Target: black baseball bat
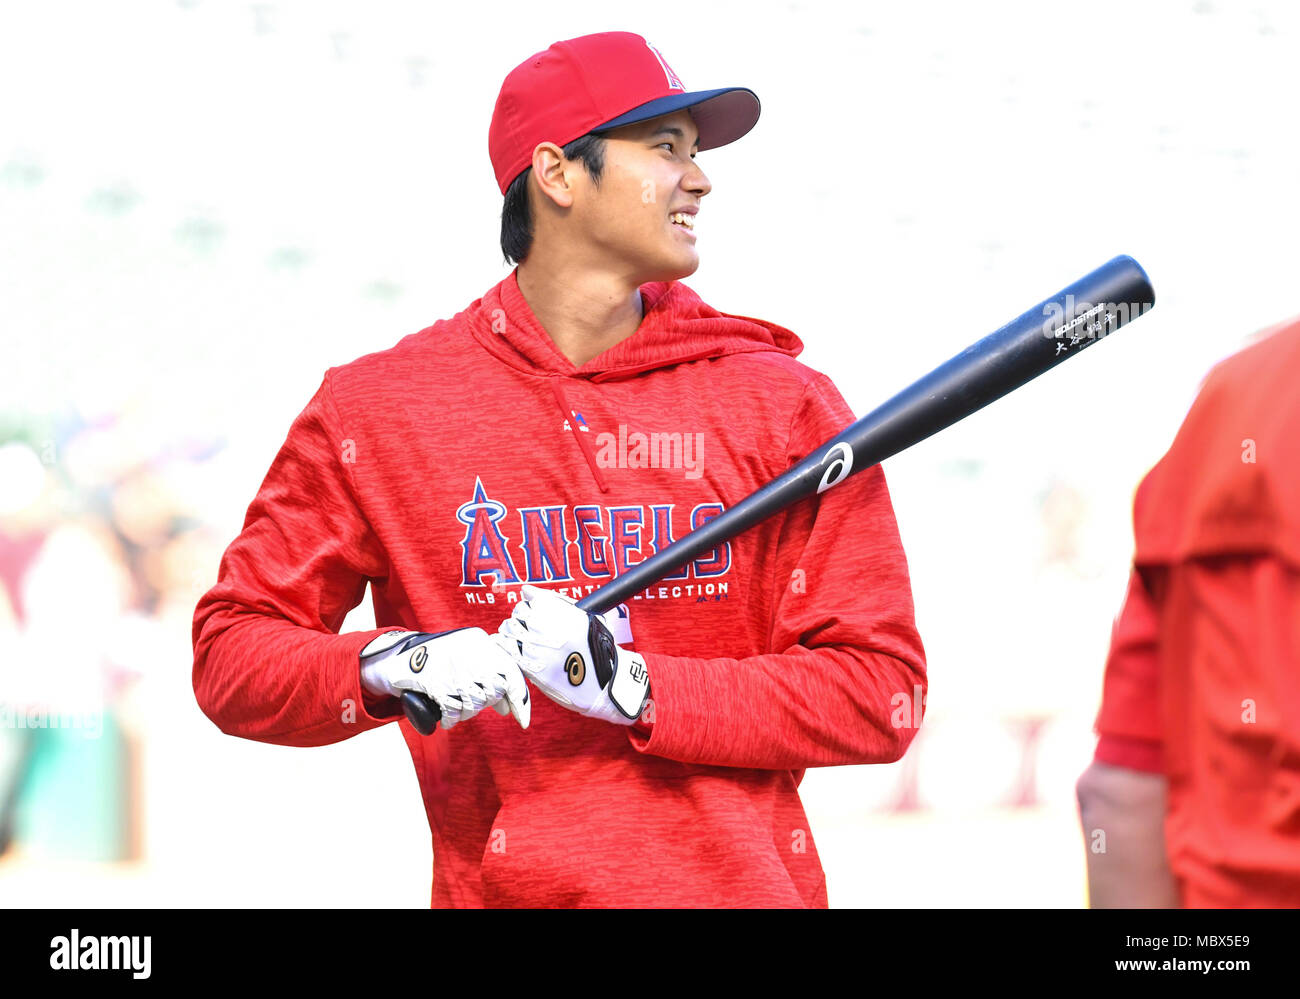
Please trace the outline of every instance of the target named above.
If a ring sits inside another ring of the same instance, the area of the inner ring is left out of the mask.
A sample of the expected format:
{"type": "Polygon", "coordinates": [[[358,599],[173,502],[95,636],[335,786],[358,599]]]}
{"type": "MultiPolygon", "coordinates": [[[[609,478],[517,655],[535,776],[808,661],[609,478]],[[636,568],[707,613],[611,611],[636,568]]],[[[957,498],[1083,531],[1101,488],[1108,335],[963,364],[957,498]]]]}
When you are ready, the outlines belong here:
{"type": "MultiPolygon", "coordinates": [[[[1145,271],[1133,258],[1121,255],[1114,258],[975,343],[836,435],[786,472],[670,546],[639,563],[579,601],[577,606],[593,614],[606,612],[696,558],[803,498],[821,493],[950,426],[1019,387],[1153,308],[1154,292],[1145,271]]],[[[406,716],[421,733],[430,734],[440,718],[436,705],[419,693],[406,692],[402,699],[406,716]]]]}

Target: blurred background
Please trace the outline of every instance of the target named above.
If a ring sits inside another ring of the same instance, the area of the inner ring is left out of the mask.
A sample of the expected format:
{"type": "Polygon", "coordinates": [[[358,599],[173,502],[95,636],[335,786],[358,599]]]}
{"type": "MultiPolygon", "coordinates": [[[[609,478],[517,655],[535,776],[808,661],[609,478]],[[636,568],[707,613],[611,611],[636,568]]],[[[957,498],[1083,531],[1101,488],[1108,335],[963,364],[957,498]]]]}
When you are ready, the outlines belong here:
{"type": "MultiPolygon", "coordinates": [[[[382,348],[466,306],[508,273],[498,246],[500,202],[485,147],[488,122],[503,75],[552,41],[601,30],[636,30],[658,46],[689,89],[747,85],[763,100],[762,119],[743,141],[698,157],[713,185],[698,229],[702,267],[686,282],[718,309],[778,321],[805,339],[804,362],[829,373],[859,414],[1116,253],[1135,255],[1156,286],[1158,308],[1115,338],[885,466],[910,566],[933,688],[921,734],[898,765],[810,770],[802,791],[834,906],[1084,906],[1086,865],[1072,786],[1090,758],[1105,654],[1127,576],[1135,484],[1166,449],[1206,370],[1262,329],[1299,312],[1300,16],[1288,2],[693,3],[689,8],[609,8],[606,3],[445,5],[387,2],[159,0],[24,3],[0,6],[0,818],[0,904],[7,906],[427,906],[429,833],[408,753],[395,727],[308,752],[226,738],[196,708],[190,684],[190,618],[289,427],[329,367],[382,348]],[[361,875],[360,858],[407,856],[402,876],[361,875]]],[[[367,598],[344,630],[373,626],[367,598]]]]}

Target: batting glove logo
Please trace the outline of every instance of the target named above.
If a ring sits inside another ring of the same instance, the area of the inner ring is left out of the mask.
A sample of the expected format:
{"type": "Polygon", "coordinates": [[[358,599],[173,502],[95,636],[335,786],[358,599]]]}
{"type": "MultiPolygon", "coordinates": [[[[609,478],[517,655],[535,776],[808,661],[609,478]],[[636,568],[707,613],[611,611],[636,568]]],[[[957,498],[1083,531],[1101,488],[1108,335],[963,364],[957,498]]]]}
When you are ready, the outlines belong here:
{"type": "Polygon", "coordinates": [[[565,668],[569,682],[573,686],[578,687],[584,682],[586,668],[584,659],[579,652],[572,652],[566,661],[565,668]]]}

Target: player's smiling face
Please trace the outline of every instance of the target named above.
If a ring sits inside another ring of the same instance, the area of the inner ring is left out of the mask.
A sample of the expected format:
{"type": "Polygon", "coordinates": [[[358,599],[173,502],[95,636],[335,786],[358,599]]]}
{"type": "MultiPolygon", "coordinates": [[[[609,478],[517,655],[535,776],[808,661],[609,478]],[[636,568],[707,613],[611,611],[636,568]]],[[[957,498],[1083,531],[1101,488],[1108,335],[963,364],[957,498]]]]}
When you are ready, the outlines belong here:
{"type": "Polygon", "coordinates": [[[582,173],[580,195],[575,201],[576,236],[585,239],[598,254],[637,283],[682,279],[700,266],[694,227],[702,199],[711,189],[710,181],[694,161],[699,133],[688,110],[684,110],[617,129],[606,135],[604,168],[599,187],[582,173]]]}

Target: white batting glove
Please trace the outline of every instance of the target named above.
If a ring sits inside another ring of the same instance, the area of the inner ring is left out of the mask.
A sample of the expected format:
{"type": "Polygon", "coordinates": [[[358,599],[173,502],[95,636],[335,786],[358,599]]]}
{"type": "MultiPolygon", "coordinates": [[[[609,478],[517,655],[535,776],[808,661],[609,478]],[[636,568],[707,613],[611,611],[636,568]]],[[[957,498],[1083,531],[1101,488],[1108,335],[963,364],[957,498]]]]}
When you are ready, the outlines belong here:
{"type": "Polygon", "coordinates": [[[504,716],[510,713],[525,730],[530,723],[531,705],[524,677],[500,636],[488,634],[478,627],[435,634],[404,631],[379,635],[360,652],[362,684],[374,695],[400,697],[404,691],[418,691],[430,697],[441,711],[441,727],[447,729],[470,718],[489,705],[504,716]]]}
{"type": "Polygon", "coordinates": [[[525,584],[513,613],[498,629],[522,671],[547,697],[580,714],[622,725],[632,725],[640,715],[649,696],[649,676],[643,656],[617,646],[611,627],[621,630],[620,639],[630,641],[631,635],[625,624],[626,616],[616,611],[600,616],[582,611],[573,600],[550,591],[525,584]]]}

